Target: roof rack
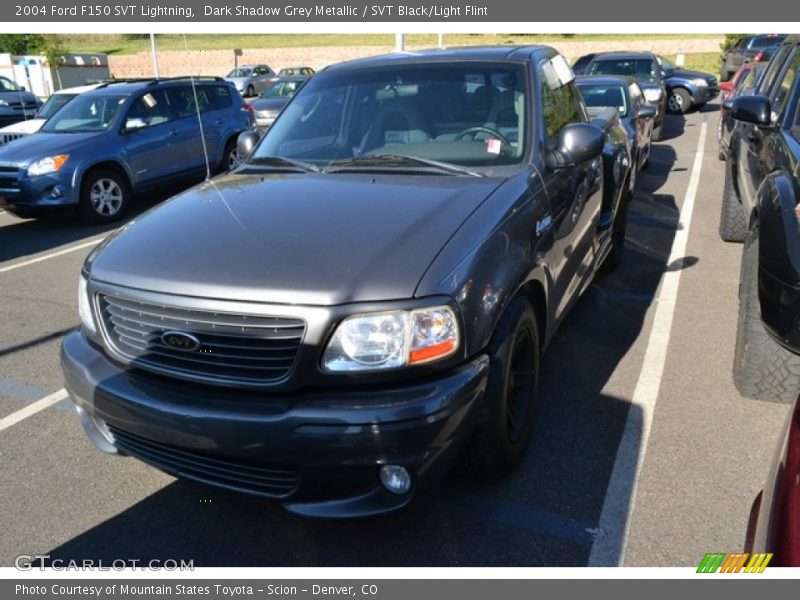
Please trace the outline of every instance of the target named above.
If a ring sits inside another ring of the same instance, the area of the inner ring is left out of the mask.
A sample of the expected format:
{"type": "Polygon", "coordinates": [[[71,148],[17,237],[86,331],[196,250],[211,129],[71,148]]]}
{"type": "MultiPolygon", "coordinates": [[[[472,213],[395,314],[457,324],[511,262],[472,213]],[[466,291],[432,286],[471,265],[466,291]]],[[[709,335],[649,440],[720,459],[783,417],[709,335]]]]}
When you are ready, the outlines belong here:
{"type": "Polygon", "coordinates": [[[170,81],[190,80],[191,79],[198,81],[218,81],[220,82],[225,81],[224,78],[217,76],[206,76],[200,75],[196,76],[190,75],[186,75],[182,76],[177,76],[154,79],[147,85],[156,85],[161,82],[170,81]]]}

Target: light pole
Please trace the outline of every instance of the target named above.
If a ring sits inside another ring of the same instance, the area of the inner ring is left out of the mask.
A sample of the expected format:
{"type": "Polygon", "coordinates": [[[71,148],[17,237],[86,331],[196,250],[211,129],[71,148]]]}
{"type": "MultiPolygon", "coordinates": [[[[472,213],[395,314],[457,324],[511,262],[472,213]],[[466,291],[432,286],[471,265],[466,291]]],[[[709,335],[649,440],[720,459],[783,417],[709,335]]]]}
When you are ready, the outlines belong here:
{"type": "Polygon", "coordinates": [[[154,70],[155,78],[158,79],[160,78],[158,61],[156,48],[155,35],[154,33],[150,33],[151,50],[153,66],[154,70]]]}

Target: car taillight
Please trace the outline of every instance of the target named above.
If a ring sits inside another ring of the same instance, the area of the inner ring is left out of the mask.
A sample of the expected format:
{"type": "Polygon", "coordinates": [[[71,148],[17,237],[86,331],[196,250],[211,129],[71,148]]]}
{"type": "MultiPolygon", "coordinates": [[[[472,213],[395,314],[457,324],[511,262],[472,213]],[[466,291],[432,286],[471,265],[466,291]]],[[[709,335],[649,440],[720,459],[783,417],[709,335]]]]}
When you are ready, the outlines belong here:
{"type": "Polygon", "coordinates": [[[253,106],[249,103],[245,103],[240,110],[247,112],[249,116],[250,123],[252,126],[255,122],[255,110],[253,106]]]}
{"type": "Polygon", "coordinates": [[[760,62],[764,57],[764,53],[763,51],[759,51],[755,56],[753,60],[753,62],[760,62]]]}
{"type": "Polygon", "coordinates": [[[796,401],[790,423],[787,443],[787,447],[783,473],[778,476],[783,478],[782,486],[784,494],[780,516],[783,526],[779,525],[778,542],[775,553],[776,563],[781,566],[800,566],[800,401],[796,401]]]}

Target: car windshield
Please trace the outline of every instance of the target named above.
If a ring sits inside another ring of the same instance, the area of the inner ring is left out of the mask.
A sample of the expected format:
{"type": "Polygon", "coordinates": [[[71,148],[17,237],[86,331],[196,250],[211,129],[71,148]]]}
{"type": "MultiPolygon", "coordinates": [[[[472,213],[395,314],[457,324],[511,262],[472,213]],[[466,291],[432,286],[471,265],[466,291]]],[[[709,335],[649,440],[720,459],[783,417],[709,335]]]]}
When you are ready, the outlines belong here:
{"type": "Polygon", "coordinates": [[[6,92],[21,91],[21,88],[11,80],[4,77],[0,77],[0,92],[6,92]]]}
{"type": "Polygon", "coordinates": [[[785,36],[759,36],[752,38],[748,46],[748,47],[753,49],[762,48],[766,48],[776,46],[782,42],[785,36]]]}
{"type": "Polygon", "coordinates": [[[37,118],[48,119],[54,115],[57,111],[74,98],[76,97],[76,94],[54,94],[47,100],[37,113],[37,118]]]}
{"type": "Polygon", "coordinates": [[[42,131],[53,133],[72,133],[99,132],[107,130],[115,119],[126,99],[125,95],[82,95],[67,104],[52,116],[43,127],[42,131]]]}
{"type": "Polygon", "coordinates": [[[628,107],[626,99],[626,95],[623,87],[616,85],[588,84],[579,83],[578,86],[583,96],[585,103],[588,107],[616,107],[621,117],[627,116],[628,112],[628,107]]]}
{"type": "MultiPolygon", "coordinates": [[[[335,161],[339,165],[353,162],[366,167],[369,157],[401,156],[462,166],[487,167],[519,163],[527,149],[526,118],[529,100],[525,72],[522,66],[472,62],[382,66],[378,68],[342,70],[316,76],[306,83],[288,105],[254,151],[252,161],[274,157],[294,159],[324,167],[335,161]]],[[[401,160],[386,166],[401,168],[405,163],[401,160]]]]}
{"type": "Polygon", "coordinates": [[[605,59],[595,61],[590,67],[590,74],[595,75],[610,75],[629,76],[641,79],[656,79],[657,66],[655,61],[649,58],[641,59],[605,59]]]}
{"type": "Polygon", "coordinates": [[[248,68],[234,68],[226,77],[248,77],[251,75],[252,69],[248,68]]]}
{"type": "Polygon", "coordinates": [[[290,98],[295,94],[300,83],[296,81],[278,81],[262,93],[260,97],[263,98],[290,98]]]}

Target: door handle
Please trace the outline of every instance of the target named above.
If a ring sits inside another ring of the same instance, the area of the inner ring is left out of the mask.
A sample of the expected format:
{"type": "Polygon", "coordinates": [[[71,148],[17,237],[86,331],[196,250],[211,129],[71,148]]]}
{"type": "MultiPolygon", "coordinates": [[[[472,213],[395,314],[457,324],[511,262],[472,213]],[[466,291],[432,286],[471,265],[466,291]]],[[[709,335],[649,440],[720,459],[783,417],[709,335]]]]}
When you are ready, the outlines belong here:
{"type": "Polygon", "coordinates": [[[178,130],[174,129],[169,131],[169,136],[175,137],[176,136],[179,134],[178,130]]]}
{"type": "Polygon", "coordinates": [[[215,124],[220,125],[224,124],[226,121],[226,120],[222,118],[219,118],[214,121],[215,124]]]}

